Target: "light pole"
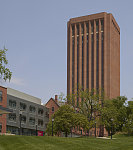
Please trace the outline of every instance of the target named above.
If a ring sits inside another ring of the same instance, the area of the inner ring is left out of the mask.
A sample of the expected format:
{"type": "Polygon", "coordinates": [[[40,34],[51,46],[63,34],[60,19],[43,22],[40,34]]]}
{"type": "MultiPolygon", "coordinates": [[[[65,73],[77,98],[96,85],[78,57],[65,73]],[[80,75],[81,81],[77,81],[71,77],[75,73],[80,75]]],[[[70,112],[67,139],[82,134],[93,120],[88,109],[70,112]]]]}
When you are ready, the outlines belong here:
{"type": "Polygon", "coordinates": [[[22,115],[22,111],[20,109],[19,113],[20,117],[20,128],[19,135],[21,135],[21,121],[22,115]]]}
{"type": "Polygon", "coordinates": [[[53,125],[54,119],[52,119],[52,137],[53,135],[53,125]]]}
{"type": "Polygon", "coordinates": [[[113,124],[113,117],[111,120],[111,140],[112,138],[112,130],[113,126],[112,128],[113,124]]]}
{"type": "Polygon", "coordinates": [[[72,127],[71,129],[71,138],[72,136],[72,127]]]}
{"type": "Polygon", "coordinates": [[[95,122],[95,139],[96,137],[96,120],[95,122]]]}
{"type": "Polygon", "coordinates": [[[37,122],[36,124],[36,137],[37,135],[37,122]]]}

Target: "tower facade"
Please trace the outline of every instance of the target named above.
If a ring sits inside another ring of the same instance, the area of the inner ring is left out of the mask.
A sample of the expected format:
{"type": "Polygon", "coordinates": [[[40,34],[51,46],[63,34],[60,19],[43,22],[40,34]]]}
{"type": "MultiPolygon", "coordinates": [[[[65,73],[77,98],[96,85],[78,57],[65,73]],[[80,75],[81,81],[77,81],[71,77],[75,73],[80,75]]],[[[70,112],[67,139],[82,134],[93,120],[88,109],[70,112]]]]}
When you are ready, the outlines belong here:
{"type": "Polygon", "coordinates": [[[89,91],[92,89],[104,89],[105,96],[109,98],[114,98],[120,95],[120,29],[112,14],[104,12],[101,13],[85,16],[69,19],[67,26],[67,94],[72,94],[78,90],[79,86],[85,89],[89,89],[89,91]]]}

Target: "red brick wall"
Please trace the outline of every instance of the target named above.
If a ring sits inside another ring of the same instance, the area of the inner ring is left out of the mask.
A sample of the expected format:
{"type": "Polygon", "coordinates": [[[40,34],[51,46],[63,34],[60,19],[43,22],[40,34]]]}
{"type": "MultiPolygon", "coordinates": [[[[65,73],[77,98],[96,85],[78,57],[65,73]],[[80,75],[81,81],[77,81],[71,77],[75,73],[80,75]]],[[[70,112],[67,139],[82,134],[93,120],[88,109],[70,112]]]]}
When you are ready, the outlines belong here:
{"type": "MultiPolygon", "coordinates": [[[[7,89],[3,87],[0,86],[0,91],[2,91],[2,102],[0,102],[0,105],[3,107],[7,107],[7,89]]],[[[4,115],[0,116],[0,124],[2,124],[2,133],[6,133],[6,114],[2,114],[4,115]]]]}
{"type": "Polygon", "coordinates": [[[83,85],[83,87],[85,90],[88,84],[88,86],[90,91],[91,91],[93,83],[94,87],[95,90],[97,87],[97,75],[100,76],[99,77],[98,82],[99,86],[98,87],[99,89],[104,88],[104,93],[107,98],[114,98],[118,96],[120,96],[120,29],[112,14],[110,14],[103,12],[105,13],[101,13],[85,16],[70,19],[67,25],[67,95],[72,94],[72,90],[77,91],[77,32],[76,25],[79,25],[79,54],[78,58],[79,62],[78,67],[78,85],[81,86],[83,85]],[[89,60],[88,64],[89,72],[88,74],[89,82],[87,85],[87,70],[86,71],[87,65],[87,60],[85,56],[84,58],[83,77],[83,84],[82,83],[82,54],[81,25],[84,24],[84,40],[83,44],[84,52],[84,57],[87,53],[86,48],[86,25],[85,25],[88,21],[89,27],[89,35],[88,33],[89,39],[89,60]],[[98,67],[99,67],[98,71],[98,75],[97,72],[97,61],[96,40],[96,21],[99,21],[99,50],[98,54],[99,60],[98,67]],[[94,56],[93,67],[92,64],[91,41],[91,40],[91,21],[93,21],[94,25],[94,56]],[[101,45],[101,19],[103,19],[104,23],[104,39],[103,37],[104,43],[104,49],[103,47],[104,52],[103,54],[102,52],[101,45]],[[74,61],[73,63],[72,50],[72,26],[74,26],[75,33],[74,38],[75,41],[74,46],[74,61]],[[102,53],[104,62],[103,63],[103,71],[102,68],[102,53]],[[104,76],[104,81],[102,86],[102,76],[103,78],[104,76]],[[94,71],[93,79],[92,77],[92,71],[94,71]],[[74,66],[74,72],[72,76],[72,73],[73,68],[74,66]],[[74,80],[74,85],[72,80],[72,79],[74,80]],[[102,75],[103,72],[103,76],[102,75]]]}
{"type": "Polygon", "coordinates": [[[2,124],[2,132],[0,133],[6,133],[6,114],[2,114],[4,115],[0,116],[0,124],[2,124]]]}
{"type": "Polygon", "coordinates": [[[52,115],[58,110],[59,106],[54,100],[54,99],[51,98],[47,103],[45,106],[48,108],[49,108],[49,117],[50,119],[52,115]],[[54,107],[54,112],[52,111],[52,107],[54,107]]]}

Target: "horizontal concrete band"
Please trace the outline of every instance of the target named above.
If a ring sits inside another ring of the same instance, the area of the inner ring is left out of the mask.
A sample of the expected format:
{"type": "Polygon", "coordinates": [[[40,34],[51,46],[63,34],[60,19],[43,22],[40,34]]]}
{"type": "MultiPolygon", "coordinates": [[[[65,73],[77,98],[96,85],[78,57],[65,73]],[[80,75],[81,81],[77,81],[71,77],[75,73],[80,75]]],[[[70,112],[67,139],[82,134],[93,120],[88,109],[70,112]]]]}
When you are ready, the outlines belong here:
{"type": "Polygon", "coordinates": [[[13,110],[11,110],[11,109],[0,106],[0,114],[5,114],[13,112],[13,110]]]}

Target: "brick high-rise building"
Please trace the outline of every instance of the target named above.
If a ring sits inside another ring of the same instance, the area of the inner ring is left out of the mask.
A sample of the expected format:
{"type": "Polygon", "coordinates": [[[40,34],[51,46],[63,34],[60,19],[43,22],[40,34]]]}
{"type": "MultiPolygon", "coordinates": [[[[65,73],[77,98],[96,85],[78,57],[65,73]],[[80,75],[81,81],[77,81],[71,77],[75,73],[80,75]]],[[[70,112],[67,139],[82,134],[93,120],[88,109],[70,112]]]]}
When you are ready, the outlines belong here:
{"type": "Polygon", "coordinates": [[[116,97],[120,95],[120,29],[112,14],[105,12],[86,16],[84,16],[70,19],[67,25],[67,95],[77,91],[79,86],[85,89],[104,89],[105,96],[112,98],[116,97]]]}

